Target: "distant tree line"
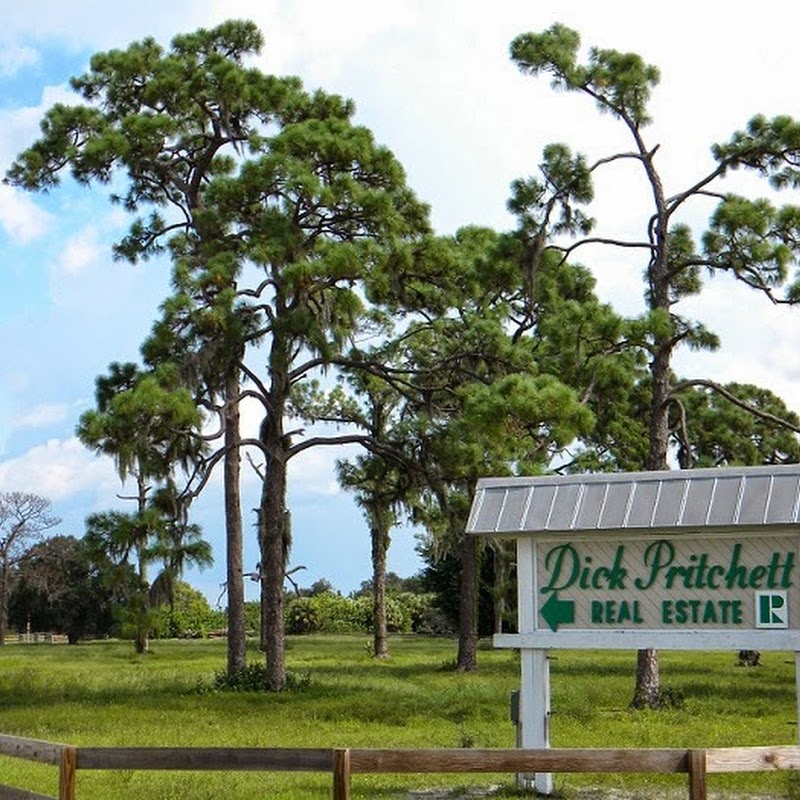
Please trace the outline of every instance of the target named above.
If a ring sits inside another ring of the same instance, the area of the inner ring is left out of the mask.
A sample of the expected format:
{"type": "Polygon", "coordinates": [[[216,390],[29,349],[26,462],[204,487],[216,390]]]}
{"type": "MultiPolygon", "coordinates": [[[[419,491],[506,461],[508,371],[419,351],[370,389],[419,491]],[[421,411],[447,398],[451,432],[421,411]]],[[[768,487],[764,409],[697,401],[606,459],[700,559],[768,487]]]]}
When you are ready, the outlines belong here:
{"type": "MultiPolygon", "coordinates": [[[[138,593],[138,578],[134,565],[115,563],[94,547],[90,537],[78,538],[56,534],[33,545],[20,555],[9,574],[8,624],[16,633],[47,632],[67,635],[69,643],[98,638],[136,638],[138,622],[133,615],[131,601],[138,593]]],[[[323,578],[310,587],[287,593],[285,608],[287,632],[293,634],[330,633],[370,633],[373,627],[371,582],[365,581],[359,591],[345,597],[323,578]]],[[[442,596],[427,590],[425,574],[405,579],[390,572],[387,577],[387,608],[388,628],[391,633],[452,634],[457,626],[457,605],[445,603],[446,612],[439,606],[442,596]]],[[[148,616],[147,638],[201,638],[228,632],[226,610],[212,608],[205,596],[185,582],[177,579],[171,602],[153,603],[148,616]]],[[[250,637],[257,637],[260,629],[260,602],[245,604],[246,629],[250,637]]]]}
{"type": "MultiPolygon", "coordinates": [[[[89,638],[135,638],[140,629],[135,600],[140,594],[140,583],[134,565],[116,563],[103,551],[97,549],[89,536],[79,539],[72,536],[55,535],[33,545],[22,554],[13,566],[9,578],[8,622],[11,628],[21,634],[28,631],[66,634],[70,643],[89,638]]],[[[212,631],[225,629],[225,612],[212,610],[205,596],[184,582],[176,579],[171,600],[152,603],[148,616],[146,635],[158,638],[205,636],[212,631]]]]}

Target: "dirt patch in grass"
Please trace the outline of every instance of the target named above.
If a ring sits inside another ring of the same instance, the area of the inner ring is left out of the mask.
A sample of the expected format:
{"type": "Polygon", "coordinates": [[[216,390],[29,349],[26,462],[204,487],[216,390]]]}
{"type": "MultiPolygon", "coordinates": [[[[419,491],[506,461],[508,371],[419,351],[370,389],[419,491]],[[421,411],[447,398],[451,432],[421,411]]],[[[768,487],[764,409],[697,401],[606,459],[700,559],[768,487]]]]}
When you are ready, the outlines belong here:
{"type": "MultiPolygon", "coordinates": [[[[564,794],[556,793],[550,796],[555,800],[686,800],[688,793],[687,789],[663,790],[627,790],[604,787],[605,788],[586,788],[571,790],[564,794]]],[[[508,798],[532,798],[543,797],[532,792],[524,793],[520,791],[515,792],[507,787],[472,788],[453,789],[428,789],[412,790],[406,795],[398,796],[398,800],[475,800],[479,798],[495,798],[501,800],[508,798]]],[[[773,795],[744,794],[725,792],[708,792],[708,800],[769,800],[773,795]]]]}

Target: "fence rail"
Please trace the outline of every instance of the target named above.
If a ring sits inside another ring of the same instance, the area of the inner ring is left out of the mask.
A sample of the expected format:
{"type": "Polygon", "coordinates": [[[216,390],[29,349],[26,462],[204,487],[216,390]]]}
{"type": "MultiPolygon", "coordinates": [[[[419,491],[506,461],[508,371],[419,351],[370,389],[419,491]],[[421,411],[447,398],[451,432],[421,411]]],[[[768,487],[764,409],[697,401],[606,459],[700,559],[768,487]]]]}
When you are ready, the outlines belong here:
{"type": "Polygon", "coordinates": [[[68,643],[68,636],[64,634],[60,634],[47,631],[30,631],[26,632],[6,632],[4,639],[4,644],[64,644],[68,643]]]}
{"type": "Polygon", "coordinates": [[[711,773],[756,772],[800,769],[800,746],[689,749],[374,749],[274,748],[228,748],[80,747],[0,734],[0,754],[59,767],[59,792],[58,799],[0,784],[0,797],[4,800],[76,800],[76,774],[78,770],[178,770],[323,772],[332,774],[332,800],[349,800],[351,780],[353,774],[450,773],[682,773],[688,775],[688,796],[690,800],[707,800],[706,776],[711,773]]]}

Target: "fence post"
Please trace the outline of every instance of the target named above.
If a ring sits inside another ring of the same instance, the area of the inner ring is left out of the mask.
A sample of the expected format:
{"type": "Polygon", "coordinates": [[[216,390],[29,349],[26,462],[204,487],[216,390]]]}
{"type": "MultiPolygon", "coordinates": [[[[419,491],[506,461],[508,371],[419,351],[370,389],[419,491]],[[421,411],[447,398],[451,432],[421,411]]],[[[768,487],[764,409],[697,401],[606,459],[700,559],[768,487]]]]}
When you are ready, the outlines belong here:
{"type": "Polygon", "coordinates": [[[689,750],[688,755],[689,793],[690,800],[706,800],[707,796],[706,777],[706,750],[689,750]]]}
{"type": "Polygon", "coordinates": [[[333,800],[350,800],[350,749],[337,749],[333,751],[333,800]]]}
{"type": "Polygon", "coordinates": [[[61,750],[61,755],[59,777],[59,800],[75,800],[76,784],[76,773],[77,751],[75,747],[65,746],[61,750]]]}

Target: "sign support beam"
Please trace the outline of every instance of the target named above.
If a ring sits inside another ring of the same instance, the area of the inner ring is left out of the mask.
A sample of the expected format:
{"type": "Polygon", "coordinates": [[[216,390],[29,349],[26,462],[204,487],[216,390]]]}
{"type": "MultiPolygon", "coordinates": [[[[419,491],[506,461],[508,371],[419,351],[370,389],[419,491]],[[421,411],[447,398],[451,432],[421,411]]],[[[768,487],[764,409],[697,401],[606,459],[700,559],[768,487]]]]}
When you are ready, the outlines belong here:
{"type": "MultiPolygon", "coordinates": [[[[526,648],[521,650],[521,673],[520,718],[521,727],[520,746],[524,748],[537,749],[550,747],[550,676],[548,651],[540,648],[526,648]]],[[[533,586],[536,580],[534,571],[536,543],[528,537],[517,539],[518,597],[519,621],[521,630],[532,631],[536,627],[534,606],[524,587],[533,586]]],[[[535,790],[540,794],[548,795],[553,793],[553,778],[551,773],[538,773],[533,776],[535,790]]],[[[521,779],[526,785],[530,780],[530,776],[522,775],[521,779]]]]}
{"type": "Polygon", "coordinates": [[[796,691],[797,719],[798,723],[797,728],[798,743],[800,744],[800,651],[795,650],[795,671],[796,691]]]}
{"type": "MultiPolygon", "coordinates": [[[[540,649],[533,650],[528,649],[521,651],[521,673],[522,685],[520,715],[522,725],[521,738],[521,746],[525,749],[543,749],[550,748],[550,677],[548,651],[540,649]]],[[[537,793],[549,796],[553,791],[553,777],[551,773],[536,773],[533,777],[534,787],[537,793]]],[[[526,783],[530,780],[530,776],[522,776],[526,783]]]]}

